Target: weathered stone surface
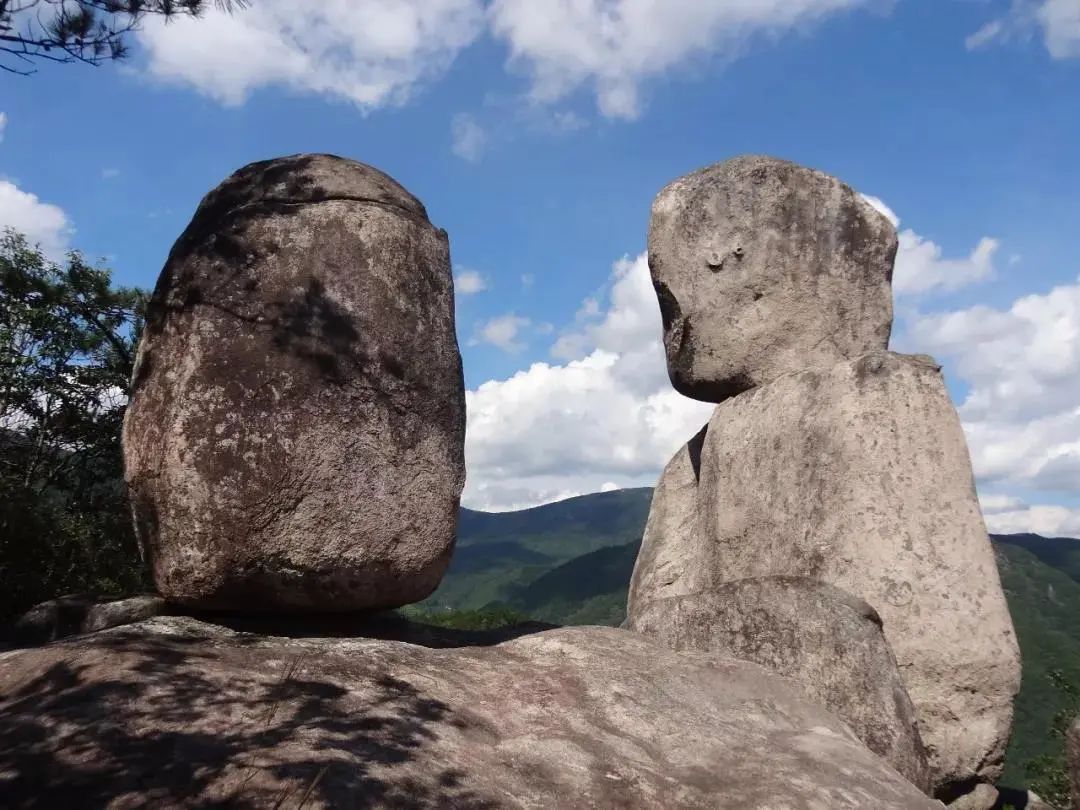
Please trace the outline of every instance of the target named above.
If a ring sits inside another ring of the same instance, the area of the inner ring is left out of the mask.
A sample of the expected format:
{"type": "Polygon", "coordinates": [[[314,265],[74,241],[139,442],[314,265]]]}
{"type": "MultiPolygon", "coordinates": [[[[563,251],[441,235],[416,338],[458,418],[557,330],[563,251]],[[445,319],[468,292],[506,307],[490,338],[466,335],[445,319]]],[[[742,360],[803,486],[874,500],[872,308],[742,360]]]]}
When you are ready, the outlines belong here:
{"type": "Polygon", "coordinates": [[[915,712],[898,671],[896,660],[882,633],[881,620],[870,604],[830,585],[793,577],[770,577],[741,580],[717,586],[709,591],[653,601],[628,622],[628,628],[656,638],[672,649],[715,652],[760,664],[796,682],[808,696],[834,713],[871,749],[923,791],[932,789],[926,755],[916,726],[915,712]]]}
{"type": "Polygon", "coordinates": [[[629,589],[627,619],[635,619],[636,605],[692,593],[697,580],[693,570],[708,553],[702,546],[704,539],[699,526],[697,501],[700,454],[707,430],[707,425],[678,451],[665,468],[654,490],[649,513],[629,589]]]}
{"type": "Polygon", "coordinates": [[[421,203],[385,174],[362,164],[327,155],[303,155],[251,164],[208,194],[172,250],[155,290],[138,356],[124,434],[126,467],[139,538],[149,557],[159,591],[169,600],[200,608],[258,610],[348,610],[399,605],[421,599],[437,587],[450,557],[463,481],[464,389],[456,332],[447,234],[432,226],[421,203]]]}
{"type": "MultiPolygon", "coordinates": [[[[917,713],[920,733],[927,747],[939,796],[978,782],[992,783],[999,774],[1020,676],[1019,651],[975,493],[966,441],[938,368],[930,358],[873,353],[823,369],[794,373],[718,405],[702,445],[697,496],[701,538],[686,548],[685,592],[709,592],[726,582],[752,577],[797,576],[828,582],[869,602],[881,614],[886,635],[917,713]]],[[[637,570],[635,598],[628,607],[631,619],[665,590],[646,591],[644,573],[637,570]]],[[[677,548],[651,552],[669,559],[679,556],[677,548]]]]}
{"type": "Polygon", "coordinates": [[[1080,716],[1078,716],[1071,726],[1067,734],[1067,757],[1072,794],[1072,800],[1076,810],[1080,810],[1080,716]]]}
{"type": "Polygon", "coordinates": [[[634,633],[608,628],[561,629],[489,647],[433,650],[397,642],[339,639],[288,639],[241,635],[186,619],[160,619],[0,657],[0,788],[7,807],[347,807],[828,808],[930,808],[938,806],[862,745],[836,717],[801,696],[792,684],[756,665],[698,653],[674,653],[634,633]]]}
{"type": "Polygon", "coordinates": [[[982,783],[975,785],[973,790],[951,801],[947,806],[951,810],[992,810],[999,802],[999,791],[991,785],[982,783]]]}
{"type": "Polygon", "coordinates": [[[718,402],[787,373],[811,367],[828,367],[840,360],[887,347],[892,321],[891,275],[898,244],[894,226],[849,187],[823,173],[770,157],[744,156],[702,169],[672,182],[660,192],[653,205],[649,236],[649,265],[660,302],[669,375],[677,391],[703,401],[718,402]]]}
{"type": "Polygon", "coordinates": [[[161,597],[151,594],[138,595],[119,600],[101,601],[91,594],[73,594],[56,598],[36,605],[28,610],[0,635],[18,643],[42,643],[82,633],[87,633],[125,624],[137,622],[151,617],[171,613],[171,608],[161,597]]]}

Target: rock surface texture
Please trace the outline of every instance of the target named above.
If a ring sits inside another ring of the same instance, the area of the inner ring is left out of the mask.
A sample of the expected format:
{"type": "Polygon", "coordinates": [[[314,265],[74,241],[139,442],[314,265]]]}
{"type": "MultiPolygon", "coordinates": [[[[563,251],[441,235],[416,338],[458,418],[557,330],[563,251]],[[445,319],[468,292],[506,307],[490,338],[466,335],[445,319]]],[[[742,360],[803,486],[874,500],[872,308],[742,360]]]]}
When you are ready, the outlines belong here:
{"type": "Polygon", "coordinates": [[[430,224],[423,205],[390,177],[369,166],[327,155],[301,155],[252,164],[237,172],[206,196],[171,252],[154,293],[138,355],[124,433],[125,461],[138,534],[163,597],[191,607],[256,611],[349,610],[400,605],[422,599],[437,586],[450,558],[463,482],[464,388],[454,322],[454,304],[447,235],[430,224]]]}
{"type": "Polygon", "coordinates": [[[649,267],[660,302],[669,375],[676,390],[693,398],[717,403],[789,372],[835,364],[839,360],[887,348],[892,322],[891,276],[898,242],[893,225],[849,187],[826,174],[769,157],[745,156],[714,165],[673,181],[659,193],[653,205],[648,241],[649,267]]]}
{"type": "Polygon", "coordinates": [[[1080,810],[1080,716],[1078,716],[1070,727],[1067,733],[1067,758],[1073,803],[1076,810],[1080,810]]]}
{"type": "Polygon", "coordinates": [[[131,596],[120,600],[100,601],[92,596],[79,594],[61,597],[38,604],[19,617],[7,631],[12,640],[21,643],[42,643],[78,634],[94,632],[112,627],[133,623],[160,615],[168,615],[172,610],[171,606],[159,596],[150,594],[131,596]]]}
{"type": "Polygon", "coordinates": [[[416,807],[749,808],[910,809],[939,808],[857,740],[843,722],[803,697],[789,682],[753,664],[702,654],[671,652],[634,633],[608,628],[563,629],[525,637],[492,647],[434,650],[396,642],[348,639],[288,639],[238,634],[188,619],[162,618],[0,657],[0,788],[7,807],[416,807]]]}
{"type": "MultiPolygon", "coordinates": [[[[690,541],[677,531],[647,534],[641,560],[684,558],[678,588],[690,593],[713,592],[736,579],[775,576],[803,577],[829,583],[867,601],[878,613],[916,711],[919,730],[928,750],[937,794],[948,797],[977,782],[993,782],[999,774],[1020,678],[1019,651],[976,496],[966,442],[938,367],[928,358],[876,352],[829,367],[790,374],[719,404],[701,440],[696,492],[680,477],[679,497],[664,504],[665,514],[696,515],[699,536],[690,541]]],[[[628,608],[628,626],[634,627],[652,604],[677,590],[638,562],[628,608]]]]}
{"type": "Polygon", "coordinates": [[[866,745],[923,791],[932,789],[926,756],[916,725],[914,709],[897,668],[896,660],[882,633],[881,620],[869,604],[837,588],[814,581],[791,577],[766,577],[726,583],[705,592],[656,600],[635,615],[628,628],[656,638],[672,649],[714,652],[762,665],[796,682],[811,699],[821,703],[845,722],[866,745]]]}

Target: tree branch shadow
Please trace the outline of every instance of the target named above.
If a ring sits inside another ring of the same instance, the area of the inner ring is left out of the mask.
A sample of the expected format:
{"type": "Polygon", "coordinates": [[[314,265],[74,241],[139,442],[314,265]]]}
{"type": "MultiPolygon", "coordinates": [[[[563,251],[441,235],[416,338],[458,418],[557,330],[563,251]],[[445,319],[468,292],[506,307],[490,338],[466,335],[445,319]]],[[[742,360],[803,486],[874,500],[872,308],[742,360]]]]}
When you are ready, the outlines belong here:
{"type": "Polygon", "coordinates": [[[0,804],[13,808],[173,807],[178,806],[249,808],[316,806],[416,808],[457,807],[479,810],[498,806],[469,788],[463,772],[440,768],[426,750],[448,729],[468,729],[469,721],[406,681],[388,674],[377,662],[326,652],[289,650],[241,636],[226,639],[168,635],[153,636],[134,630],[98,635],[90,646],[83,638],[21,653],[28,661],[6,660],[3,684],[14,684],[0,701],[0,804]],[[13,670],[17,664],[28,673],[20,680],[13,670]]]}

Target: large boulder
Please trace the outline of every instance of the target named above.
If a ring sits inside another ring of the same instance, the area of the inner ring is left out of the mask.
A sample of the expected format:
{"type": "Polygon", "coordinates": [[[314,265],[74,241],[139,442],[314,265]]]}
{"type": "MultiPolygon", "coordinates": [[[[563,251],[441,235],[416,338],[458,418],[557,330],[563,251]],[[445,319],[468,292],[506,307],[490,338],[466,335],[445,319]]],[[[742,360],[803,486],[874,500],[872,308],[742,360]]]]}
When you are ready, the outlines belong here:
{"type": "MultiPolygon", "coordinates": [[[[947,798],[977,782],[993,783],[1000,773],[1020,677],[1019,652],[992,551],[978,505],[966,442],[937,365],[930,358],[877,352],[832,367],[791,374],[718,405],[702,442],[696,497],[700,537],[689,544],[677,533],[647,538],[655,545],[684,543],[685,592],[709,592],[728,582],[751,577],[796,576],[827,582],[865,600],[877,610],[916,711],[920,734],[928,749],[937,793],[947,798]]],[[[627,610],[631,625],[650,603],[672,591],[655,587],[639,565],[627,610]]],[[[679,557],[679,549],[650,550],[652,557],[679,557]]]]}
{"type": "Polygon", "coordinates": [[[391,178],[370,166],[327,155],[301,155],[248,165],[208,194],[173,248],[154,292],[138,354],[124,432],[125,460],[138,537],[151,563],[158,590],[170,601],[201,608],[259,611],[349,610],[400,605],[422,599],[437,586],[450,560],[463,481],[464,388],[454,321],[454,302],[447,234],[431,225],[422,204],[391,178]]]}
{"type": "Polygon", "coordinates": [[[848,186],[828,175],[781,160],[759,156],[744,156],[702,169],[672,182],[660,192],[653,205],[648,241],[649,267],[660,302],[669,375],[676,390],[697,399],[716,403],[787,373],[810,367],[822,367],[887,346],[892,324],[891,276],[898,242],[894,226],[848,186]]]}
{"type": "Polygon", "coordinates": [[[1068,729],[1066,742],[1068,767],[1072,794],[1072,800],[1076,810],[1080,810],[1080,717],[1079,715],[1068,729]]]}
{"type": "Polygon", "coordinates": [[[239,634],[187,619],[158,619],[36,649],[0,655],[0,791],[6,807],[442,807],[731,808],[930,809],[938,806],[859,742],[845,725],[781,678],[756,665],[707,654],[674,653],[634,633],[610,628],[561,629],[492,646],[436,650],[396,642],[355,639],[289,639],[239,634]]]}
{"type": "Polygon", "coordinates": [[[666,598],[652,602],[629,621],[628,628],[656,638],[672,649],[715,652],[760,664],[798,683],[805,693],[837,715],[871,749],[923,791],[932,789],[926,755],[916,725],[914,709],[904,686],[895,659],[882,632],[881,619],[868,603],[830,585],[793,577],[765,577],[726,583],[706,592],[666,598]]]}

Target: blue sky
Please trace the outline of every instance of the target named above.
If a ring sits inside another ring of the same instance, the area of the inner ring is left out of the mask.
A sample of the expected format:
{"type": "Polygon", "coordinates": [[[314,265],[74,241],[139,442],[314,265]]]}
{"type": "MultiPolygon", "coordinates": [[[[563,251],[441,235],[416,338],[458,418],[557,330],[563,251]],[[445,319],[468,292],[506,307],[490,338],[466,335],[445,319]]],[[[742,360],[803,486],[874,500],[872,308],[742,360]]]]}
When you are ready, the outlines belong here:
{"type": "Polygon", "coordinates": [[[653,483],[667,457],[708,417],[708,408],[675,396],[664,379],[656,306],[642,261],[650,200],[665,183],[688,171],[747,151],[773,154],[830,172],[878,200],[898,216],[903,246],[897,272],[896,349],[931,352],[942,360],[968,433],[989,524],[998,529],[1080,534],[1080,232],[1080,0],[549,0],[360,0],[326,3],[298,14],[287,0],[260,0],[237,17],[144,26],[128,62],[98,68],[44,65],[31,77],[0,76],[0,224],[18,225],[55,252],[70,246],[107,259],[121,282],[151,287],[167,253],[203,194],[237,167],[258,159],[304,151],[334,152],[379,166],[424,200],[434,223],[448,230],[459,280],[458,317],[470,404],[467,504],[504,509],[600,488],[653,483]]]}

